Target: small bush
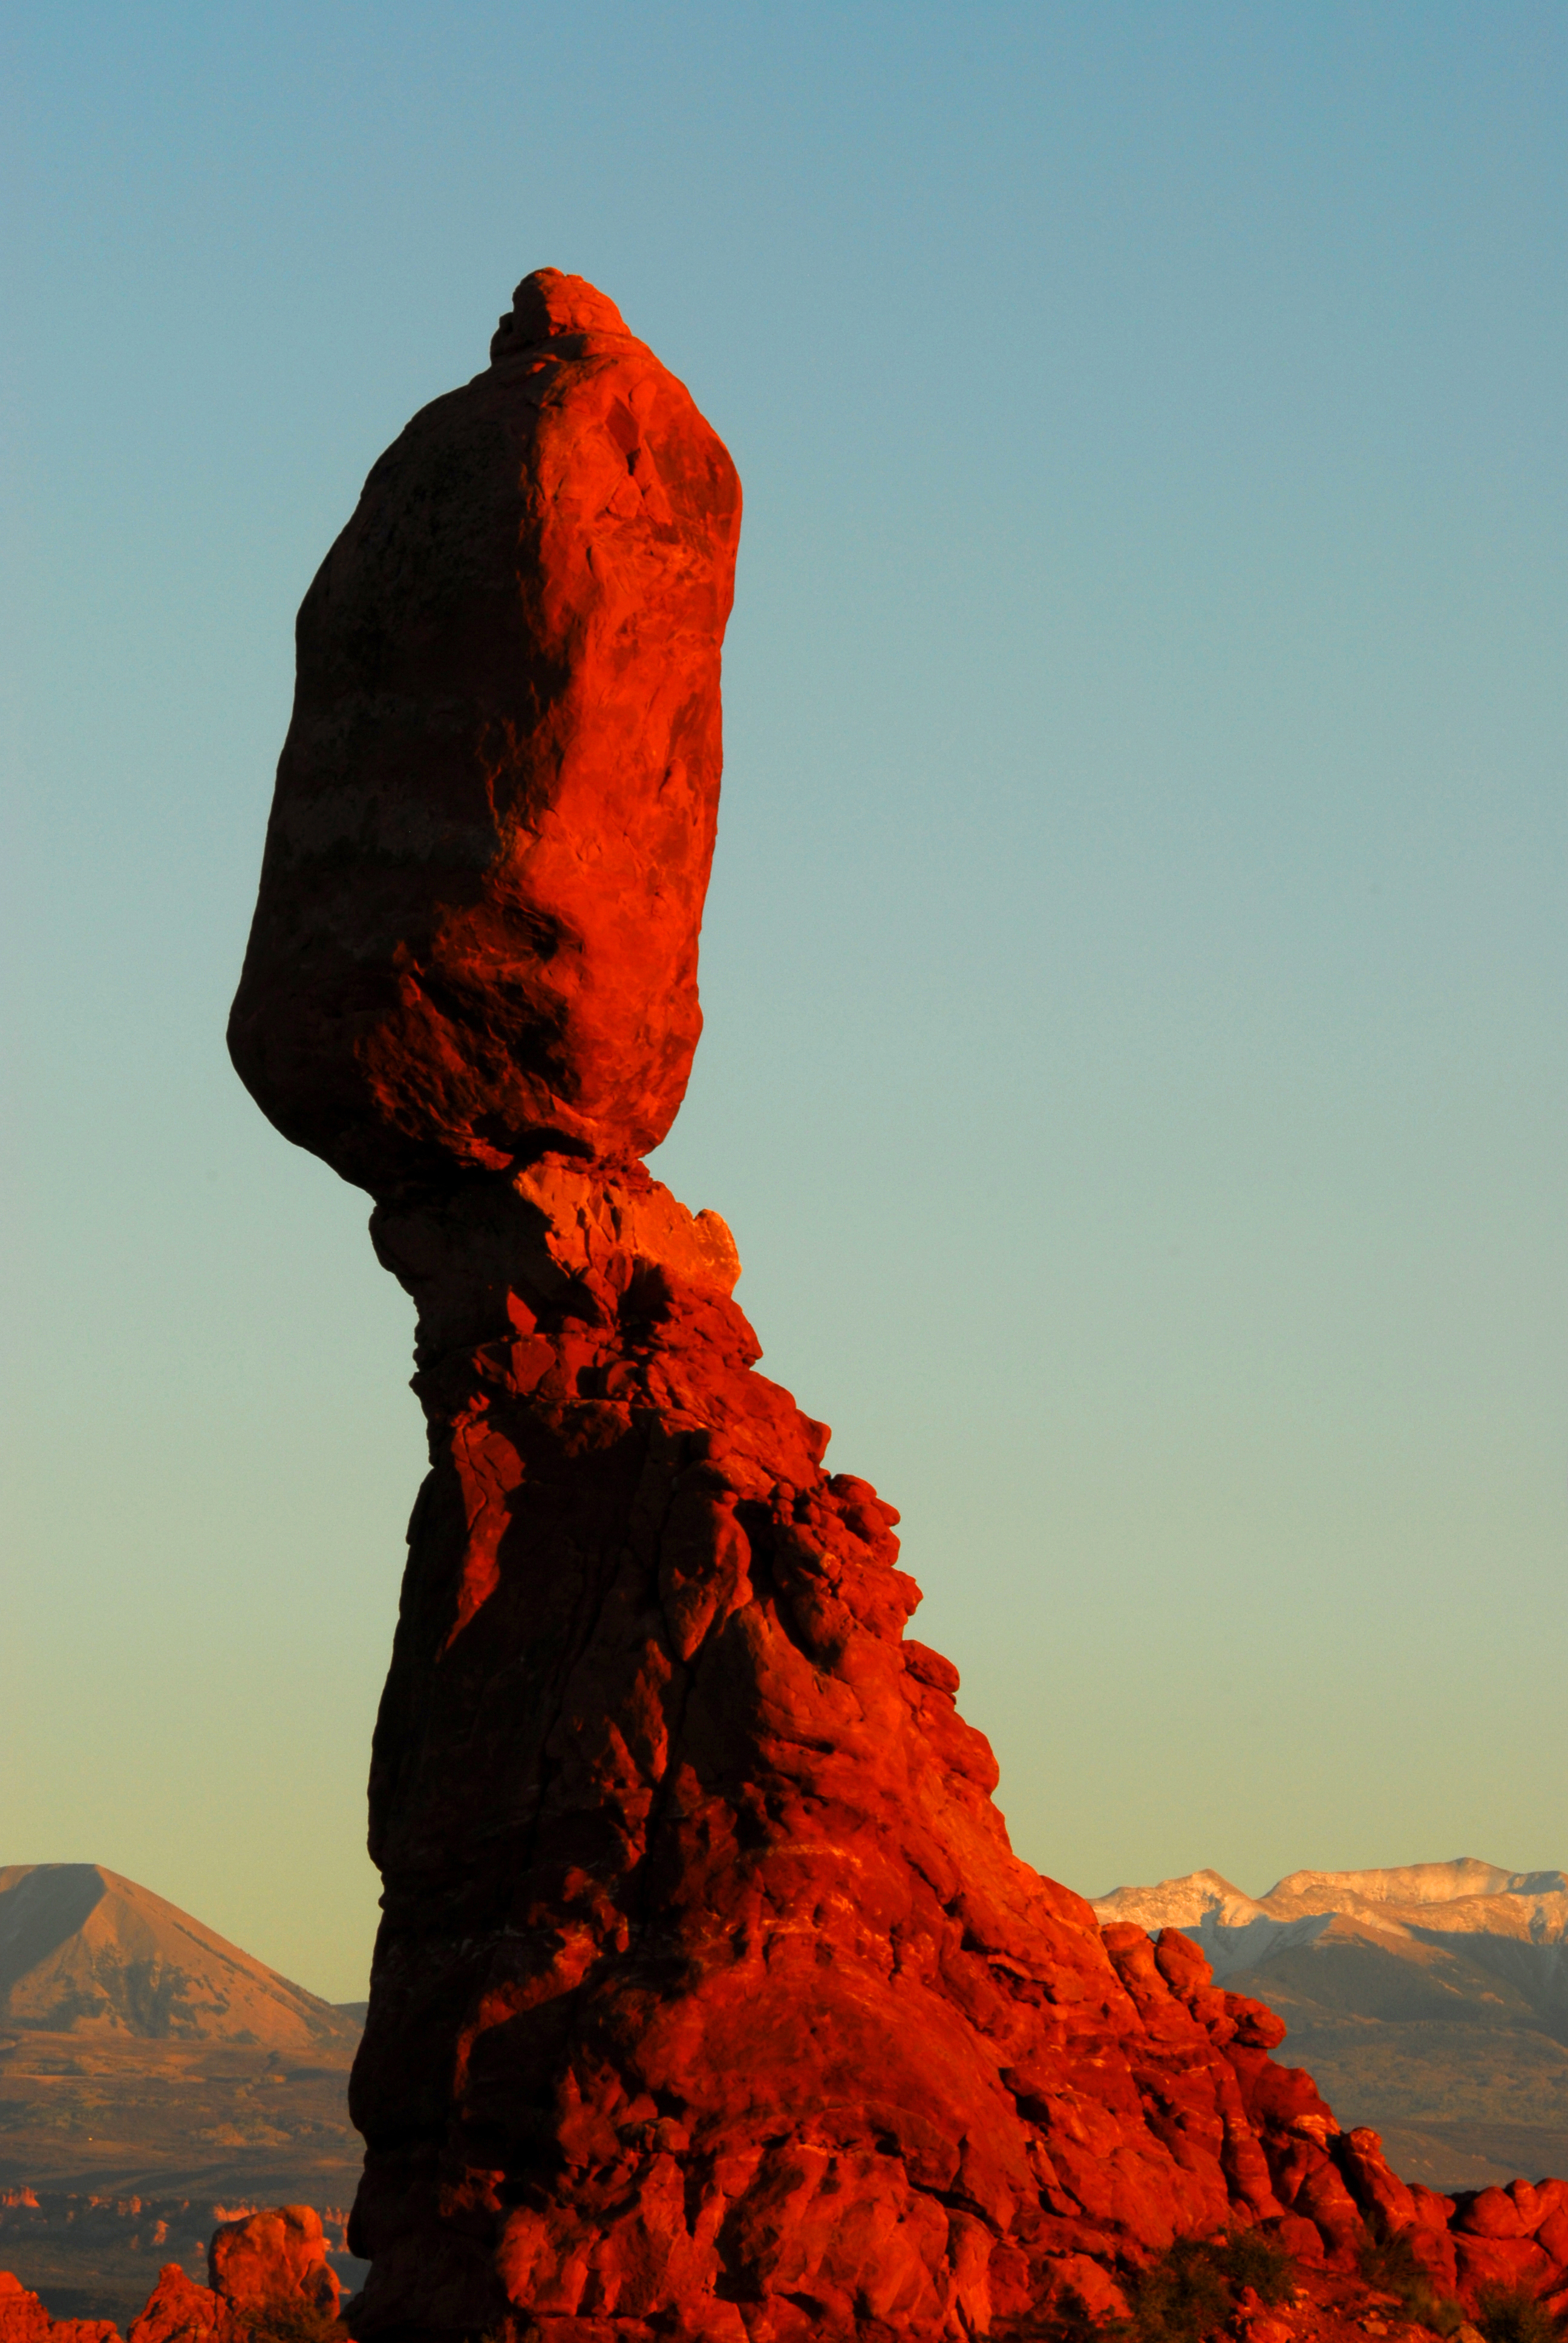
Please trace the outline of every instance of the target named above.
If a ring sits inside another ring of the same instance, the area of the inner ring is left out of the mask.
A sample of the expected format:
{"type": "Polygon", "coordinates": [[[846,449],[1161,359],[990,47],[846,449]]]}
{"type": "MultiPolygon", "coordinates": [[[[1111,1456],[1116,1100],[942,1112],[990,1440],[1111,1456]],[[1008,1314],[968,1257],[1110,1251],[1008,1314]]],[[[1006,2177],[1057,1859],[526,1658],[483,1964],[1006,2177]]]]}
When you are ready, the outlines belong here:
{"type": "Polygon", "coordinates": [[[1214,2241],[1179,2237],[1157,2260],[1137,2274],[1130,2283],[1134,2328],[1140,2343],[1201,2343],[1226,2321],[1235,2298],[1218,2258],[1224,2247],[1214,2241]]]}
{"type": "Polygon", "coordinates": [[[1065,2285],[1058,2289],[1048,2310],[1027,2313],[1020,2318],[993,2325],[990,2330],[991,2343],[1136,2343],[1136,2330],[1130,2322],[1115,2318],[1097,2318],[1075,2289],[1065,2285]]]}
{"type": "Polygon", "coordinates": [[[1130,2343],[1132,2330],[1121,2321],[1097,2321],[1078,2292],[1070,2287],[1060,2288],[1048,2312],[1008,2331],[1004,2343],[1130,2343]]]}
{"type": "Polygon", "coordinates": [[[1292,2298],[1298,2277],[1296,2259],[1288,2250],[1256,2229],[1244,2229],[1233,2231],[1212,2249],[1216,2264],[1228,2283],[1238,2292],[1250,2286],[1263,2304],[1275,2307],[1292,2298]]]}
{"type": "MultiPolygon", "coordinates": [[[[1453,2335],[1465,2318],[1459,2302],[1438,2292],[1431,2275],[1415,2253],[1408,2230],[1377,2235],[1360,2250],[1358,2264],[1361,2276],[1371,2288],[1396,2298],[1412,2321],[1446,2338],[1453,2335]]],[[[1495,2343],[1513,2343],[1513,2338],[1498,2338],[1495,2343]]]]}
{"type": "Polygon", "coordinates": [[[277,2296],[259,2304],[244,2306],[238,2312],[248,2331],[251,2343],[344,2343],[344,2331],[329,2312],[297,2296],[277,2296]]]}
{"type": "Polygon", "coordinates": [[[1292,2298],[1298,2271],[1293,2256],[1253,2228],[1206,2239],[1180,2237],[1153,2262],[1122,2279],[1133,2312],[1131,2321],[1095,2318],[1072,2289],[1063,2288],[1049,2312],[1009,2330],[993,2330],[993,2343],[1203,2343],[1226,2324],[1243,2289],[1250,2287],[1264,2304],[1279,2304],[1292,2298]]]}
{"type": "Polygon", "coordinates": [[[1528,2288],[1486,2287],[1480,2291],[1475,2322],[1489,2343],[1560,2343],[1563,2328],[1528,2288]]]}

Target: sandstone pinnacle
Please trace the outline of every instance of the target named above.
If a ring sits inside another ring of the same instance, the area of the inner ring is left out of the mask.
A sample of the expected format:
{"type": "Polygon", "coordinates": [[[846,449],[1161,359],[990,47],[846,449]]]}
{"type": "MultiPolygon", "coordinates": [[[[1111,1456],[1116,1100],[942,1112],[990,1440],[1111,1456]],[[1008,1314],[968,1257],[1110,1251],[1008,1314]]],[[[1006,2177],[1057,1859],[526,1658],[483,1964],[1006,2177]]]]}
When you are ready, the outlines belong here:
{"type": "Polygon", "coordinates": [[[1048,2315],[1125,2317],[1139,2270],[1175,2242],[1248,2227],[1351,2286],[1372,2222],[1410,2231],[1414,2254],[1452,2284],[1483,2265],[1550,2281],[1556,2231],[1514,2235],[1495,2207],[1456,2237],[1452,2201],[1404,2187],[1370,2132],[1343,2133],[1308,2075],[1272,2060],[1285,2028],[1262,2005],[1215,1988],[1203,1954],[1178,1929],[1111,1925],[1010,1850],[989,1744],[958,1712],[956,1668],[905,1633],[920,1591],[899,1564],[898,1513],[864,1478],[824,1467],[829,1432],[757,1369],[761,1346],[734,1295],[739,1259],[717,1214],[690,1214],[638,1161],[678,1109],[699,1030],[694,969],[719,779],[719,667],[739,505],[732,468],[689,399],[590,286],[542,270],[520,286],[487,374],[420,414],[380,463],[300,614],[300,679],[233,1032],[236,1063],[278,1127],[377,1193],[373,1241],[419,1307],[416,1355],[432,1464],[414,1508],[396,1642],[371,1754],[370,1844],[386,1891],[350,2107],[367,2146],[349,2242],[373,2267],[349,2322],[367,2343],[893,2343],[1037,2333],[1048,2315]]]}

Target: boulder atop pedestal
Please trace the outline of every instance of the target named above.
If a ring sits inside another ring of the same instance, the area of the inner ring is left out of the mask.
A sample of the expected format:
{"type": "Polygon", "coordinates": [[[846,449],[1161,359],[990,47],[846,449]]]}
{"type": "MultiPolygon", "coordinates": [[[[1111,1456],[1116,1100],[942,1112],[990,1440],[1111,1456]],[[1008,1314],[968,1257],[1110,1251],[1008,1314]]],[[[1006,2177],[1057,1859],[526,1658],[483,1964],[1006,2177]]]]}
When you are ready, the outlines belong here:
{"type": "Polygon", "coordinates": [[[511,1170],[549,1146],[613,1161],[638,1156],[664,1137],[683,1096],[699,1033],[698,938],[715,835],[721,761],[719,665],[739,524],[739,484],[726,450],[682,387],[586,280],[545,268],[524,279],[493,341],[489,369],[422,410],[372,468],[356,512],[325,560],[298,613],[297,700],[278,770],[255,920],[228,1037],[241,1079],[283,1133],[379,1195],[447,1178],[455,1168],[511,1170]]]}

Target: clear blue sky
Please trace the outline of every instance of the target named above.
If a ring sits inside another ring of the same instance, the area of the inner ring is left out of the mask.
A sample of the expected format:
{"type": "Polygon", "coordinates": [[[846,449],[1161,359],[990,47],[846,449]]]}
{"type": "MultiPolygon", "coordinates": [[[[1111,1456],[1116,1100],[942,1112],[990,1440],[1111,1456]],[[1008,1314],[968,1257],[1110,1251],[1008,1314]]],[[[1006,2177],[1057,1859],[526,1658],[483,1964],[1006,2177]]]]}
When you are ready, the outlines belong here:
{"type": "Polygon", "coordinates": [[[1565,26],[1559,0],[1294,5],[51,5],[13,9],[5,136],[8,622],[6,1522],[0,1861],[103,1860],[335,1998],[363,1991],[376,1885],[363,1852],[363,1777],[423,1442],[407,1376],[410,1312],[365,1240],[366,1199],[275,1136],[233,1079],[222,1047],[290,695],[293,611],[374,458],[417,405],[477,371],[516,278],[541,263],[588,274],[689,385],[737,457],[749,505],[726,679],[729,767],[701,972],[709,1031],[660,1176],[732,1222],[769,1371],[837,1428],[830,1457],[901,1505],[923,1636],[957,1659],[1021,1853],[1086,1892],[1212,1864],[1256,1893],[1283,1871],[1476,1855],[1520,1867],[1568,1862],[1563,1751],[1568,1441],[1563,654],[1565,26]]]}

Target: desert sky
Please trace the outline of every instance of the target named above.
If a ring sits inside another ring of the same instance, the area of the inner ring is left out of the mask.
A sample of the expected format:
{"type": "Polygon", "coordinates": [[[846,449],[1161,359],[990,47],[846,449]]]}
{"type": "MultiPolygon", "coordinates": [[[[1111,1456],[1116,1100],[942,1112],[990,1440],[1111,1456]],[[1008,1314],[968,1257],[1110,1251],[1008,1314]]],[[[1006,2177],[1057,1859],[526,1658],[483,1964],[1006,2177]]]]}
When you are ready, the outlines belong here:
{"type": "Polygon", "coordinates": [[[1255,1894],[1282,1874],[1475,1855],[1517,1868],[1563,1865],[1568,1366],[1563,501],[1564,14],[1553,5],[23,5],[11,12],[5,168],[8,468],[6,1503],[1,1860],[106,1863],[331,1998],[364,1993],[377,1885],[363,1851],[365,1765],[422,1452],[407,1302],[370,1254],[367,1199],[274,1134],[223,1051],[291,689],[293,612],[375,458],[417,406],[477,372],[516,279],[547,263],[591,277],[690,388],[737,458],[748,510],[726,672],[728,772],[700,970],[708,1031],[659,1177],[732,1224],[768,1371],[835,1428],[829,1459],[900,1504],[921,1638],[956,1659],[1020,1853],[1087,1893],[1211,1865],[1255,1894]]]}

